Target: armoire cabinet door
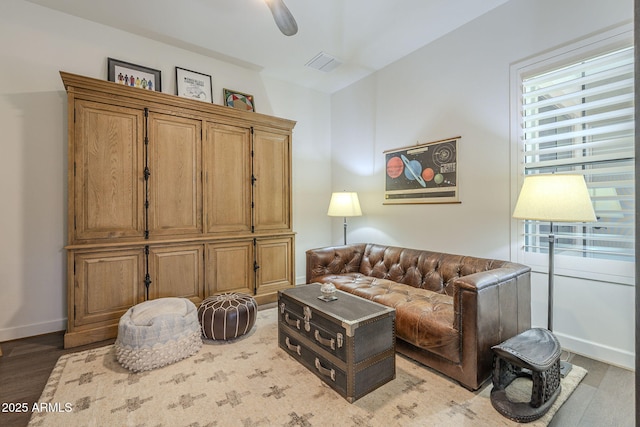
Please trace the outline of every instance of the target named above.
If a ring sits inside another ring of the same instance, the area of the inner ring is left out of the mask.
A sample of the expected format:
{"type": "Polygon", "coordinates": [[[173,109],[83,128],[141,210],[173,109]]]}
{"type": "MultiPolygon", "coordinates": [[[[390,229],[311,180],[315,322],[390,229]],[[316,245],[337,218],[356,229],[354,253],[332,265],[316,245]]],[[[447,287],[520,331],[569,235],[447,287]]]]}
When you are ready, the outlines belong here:
{"type": "Polygon", "coordinates": [[[151,236],[197,234],[202,232],[201,203],[201,121],[179,117],[149,113],[149,142],[148,149],[150,176],[149,181],[149,230],[151,236]]]}
{"type": "Polygon", "coordinates": [[[207,244],[206,263],[206,296],[226,292],[239,292],[253,295],[254,291],[254,272],[253,268],[254,262],[253,240],[238,241],[207,244]]]}
{"type": "Polygon", "coordinates": [[[105,324],[117,323],[120,317],[132,306],[143,301],[144,255],[142,248],[92,252],[76,252],[73,259],[74,279],[74,316],[71,322],[73,327],[80,327],[84,325],[91,325],[95,327],[105,324]]]}
{"type": "Polygon", "coordinates": [[[75,198],[69,227],[75,231],[69,241],[131,237],[142,236],[144,231],[143,210],[144,197],[142,168],[143,162],[143,111],[139,110],[86,101],[76,101],[73,147],[74,157],[70,166],[73,166],[73,193],[69,196],[75,198]]]}
{"type": "Polygon", "coordinates": [[[265,301],[274,300],[270,297],[274,297],[278,290],[295,286],[293,274],[294,269],[293,262],[293,237],[283,237],[281,238],[272,238],[256,239],[256,262],[258,266],[256,279],[257,283],[256,295],[268,297],[265,301]]]}
{"type": "Polygon", "coordinates": [[[254,223],[256,231],[290,230],[291,225],[290,198],[290,141],[289,134],[272,132],[256,129],[254,133],[254,141],[253,145],[254,153],[254,175],[256,179],[255,183],[254,194],[255,207],[254,212],[254,223]]]}
{"type": "Polygon", "coordinates": [[[149,251],[149,270],[151,282],[149,289],[149,299],[153,299],[165,297],[181,297],[190,299],[193,303],[200,303],[204,295],[203,257],[204,244],[178,246],[151,247],[149,251]]]}
{"type": "Polygon", "coordinates": [[[220,124],[207,123],[206,138],[203,149],[203,161],[205,172],[205,201],[206,233],[243,232],[251,232],[251,164],[250,129],[220,124]]]}

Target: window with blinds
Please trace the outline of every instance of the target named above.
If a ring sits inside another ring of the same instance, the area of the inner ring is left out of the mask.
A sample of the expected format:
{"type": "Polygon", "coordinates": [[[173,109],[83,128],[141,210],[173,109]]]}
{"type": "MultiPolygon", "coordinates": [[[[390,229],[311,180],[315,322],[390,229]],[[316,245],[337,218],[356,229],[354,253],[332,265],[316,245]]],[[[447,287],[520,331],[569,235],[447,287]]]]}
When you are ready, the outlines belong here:
{"type": "MultiPolygon", "coordinates": [[[[553,223],[557,239],[555,254],[623,261],[634,261],[634,90],[634,49],[629,47],[524,78],[521,82],[522,93],[520,118],[524,174],[553,173],[583,173],[590,192],[598,221],[594,223],[553,223]]],[[[526,220],[524,224],[524,251],[547,253],[550,223],[526,220]]]]}

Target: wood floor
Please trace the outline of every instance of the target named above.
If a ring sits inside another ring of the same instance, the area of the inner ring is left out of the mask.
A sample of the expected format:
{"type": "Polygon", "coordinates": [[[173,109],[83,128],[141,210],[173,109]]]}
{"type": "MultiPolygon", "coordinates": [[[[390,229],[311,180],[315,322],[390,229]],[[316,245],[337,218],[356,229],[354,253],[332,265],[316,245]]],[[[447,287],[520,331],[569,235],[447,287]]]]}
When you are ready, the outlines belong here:
{"type": "MultiPolygon", "coordinates": [[[[552,420],[551,427],[569,427],[573,426],[588,427],[635,427],[634,406],[635,399],[634,390],[635,375],[633,372],[577,355],[573,355],[568,358],[572,363],[586,368],[589,372],[572,395],[552,420]]],[[[2,343],[0,362],[0,401],[2,408],[0,415],[0,426],[15,427],[27,426],[31,413],[6,412],[9,403],[26,403],[29,408],[38,400],[50,374],[59,357],[66,353],[83,350],[113,343],[112,340],[68,350],[63,349],[63,332],[2,343]]]]}

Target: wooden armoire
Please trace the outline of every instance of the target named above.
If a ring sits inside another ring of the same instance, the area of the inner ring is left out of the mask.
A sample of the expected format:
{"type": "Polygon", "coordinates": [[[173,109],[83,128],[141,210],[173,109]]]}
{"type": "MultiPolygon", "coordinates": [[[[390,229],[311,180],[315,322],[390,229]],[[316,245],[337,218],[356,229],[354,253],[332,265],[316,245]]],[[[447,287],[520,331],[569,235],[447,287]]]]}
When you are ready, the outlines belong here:
{"type": "Polygon", "coordinates": [[[148,299],[172,296],[185,297],[197,304],[209,295],[236,291],[253,295],[259,304],[276,301],[278,290],[294,286],[294,238],[291,209],[291,141],[293,121],[142,89],[127,87],[116,83],[60,72],[68,97],[68,301],[68,327],[65,337],[65,348],[116,337],[119,318],[132,306],[148,299]]]}

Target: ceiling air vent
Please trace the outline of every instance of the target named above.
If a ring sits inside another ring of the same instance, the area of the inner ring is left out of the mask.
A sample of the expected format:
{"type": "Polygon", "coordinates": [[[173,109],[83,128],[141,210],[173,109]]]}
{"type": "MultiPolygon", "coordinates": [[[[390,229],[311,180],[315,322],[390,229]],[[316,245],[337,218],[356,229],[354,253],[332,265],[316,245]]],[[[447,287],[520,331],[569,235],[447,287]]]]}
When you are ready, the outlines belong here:
{"type": "Polygon", "coordinates": [[[323,52],[321,52],[305,64],[305,66],[318,70],[325,72],[329,72],[333,70],[337,67],[343,63],[336,58],[323,52]]]}

